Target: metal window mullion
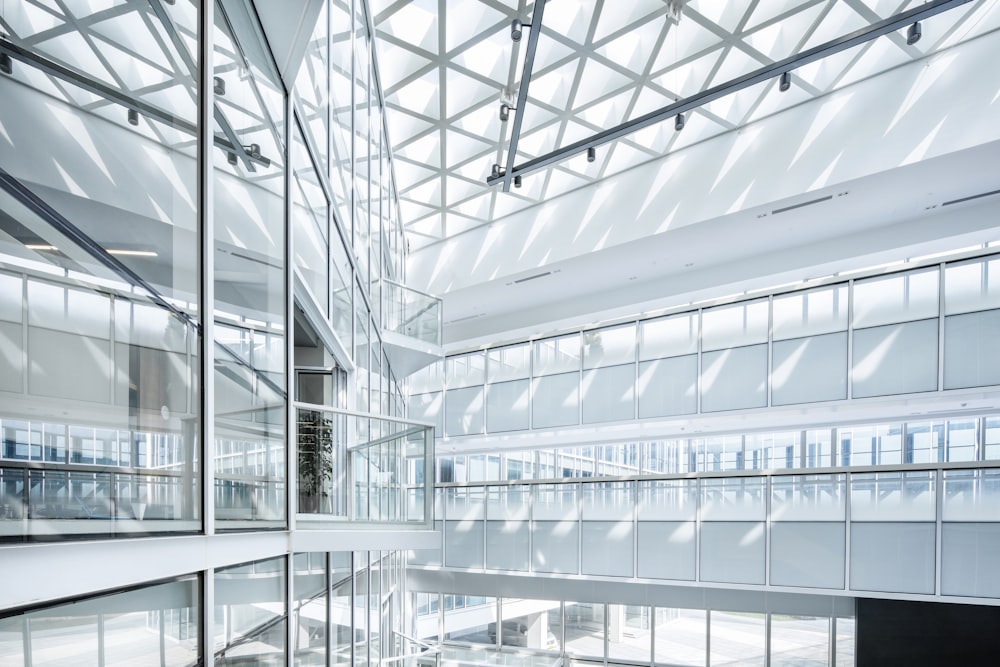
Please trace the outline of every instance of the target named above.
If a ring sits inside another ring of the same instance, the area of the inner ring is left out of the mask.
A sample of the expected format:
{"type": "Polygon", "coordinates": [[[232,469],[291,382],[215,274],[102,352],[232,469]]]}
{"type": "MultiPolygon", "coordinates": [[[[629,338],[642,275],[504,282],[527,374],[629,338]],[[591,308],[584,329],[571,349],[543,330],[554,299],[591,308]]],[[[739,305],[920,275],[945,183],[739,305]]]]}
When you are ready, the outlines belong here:
{"type": "Polygon", "coordinates": [[[204,667],[214,667],[215,661],[215,647],[214,643],[215,633],[215,568],[209,568],[201,573],[199,625],[199,651],[201,655],[200,665],[204,667]]]}
{"type": "MultiPolygon", "coordinates": [[[[294,344],[290,337],[294,332],[294,235],[292,231],[292,202],[293,172],[292,161],[293,127],[297,127],[291,93],[285,90],[285,109],[284,137],[285,145],[285,172],[284,177],[285,197],[284,206],[285,222],[284,227],[285,239],[285,342],[284,346],[285,362],[285,383],[286,397],[285,408],[286,428],[285,451],[285,511],[288,531],[295,531],[296,524],[298,480],[297,461],[297,422],[294,404],[297,389],[294,385],[295,375],[294,344]]],[[[289,627],[287,640],[292,641],[292,635],[289,627]]],[[[329,243],[326,262],[329,266],[329,243]]],[[[289,580],[292,568],[289,560],[289,580]]],[[[327,272],[328,286],[329,282],[329,272],[327,272]]]]}
{"type": "Polygon", "coordinates": [[[854,279],[849,279],[847,286],[848,291],[847,316],[847,355],[846,384],[846,399],[849,400],[853,398],[853,350],[854,328],[854,287],[855,283],[854,279]]]}
{"type": "Polygon", "coordinates": [[[942,596],[942,570],[943,532],[943,509],[945,472],[941,469],[935,470],[935,528],[936,532],[935,537],[935,582],[934,591],[936,596],[942,596]]]}
{"type": "Polygon", "coordinates": [[[773,307],[774,295],[767,296],[768,306],[767,349],[767,366],[765,379],[766,385],[766,407],[772,407],[772,393],[773,349],[773,328],[774,324],[773,307]]]}
{"type": "Polygon", "coordinates": [[[938,275],[938,291],[939,295],[938,304],[938,337],[937,360],[937,390],[941,392],[944,388],[944,361],[945,307],[944,278],[946,265],[943,261],[939,266],[938,275]]]}
{"type": "Polygon", "coordinates": [[[696,415],[702,414],[702,394],[703,384],[702,380],[703,370],[703,320],[704,308],[699,308],[694,314],[697,318],[697,336],[696,341],[697,347],[696,352],[697,356],[696,381],[696,415]]]}
{"type": "MultiPolygon", "coordinates": [[[[214,481],[214,400],[215,374],[214,361],[215,344],[214,337],[214,173],[212,155],[214,148],[214,84],[213,75],[215,3],[208,0],[201,5],[199,28],[199,49],[198,164],[199,255],[201,263],[199,310],[201,330],[200,350],[201,408],[200,450],[202,469],[202,517],[204,534],[211,535],[215,532],[214,481]]],[[[202,654],[206,667],[211,667],[214,660],[211,650],[202,654]]]]}
{"type": "MultiPolygon", "coordinates": [[[[295,646],[295,628],[298,624],[295,618],[298,612],[294,605],[294,586],[293,582],[294,564],[294,555],[290,550],[282,559],[285,566],[285,585],[284,589],[285,603],[285,661],[286,667],[293,667],[294,662],[293,658],[295,646]]],[[[291,486],[286,483],[286,487],[291,486]]]]}
{"type": "Polygon", "coordinates": [[[844,525],[845,529],[844,582],[843,589],[847,591],[851,590],[851,548],[852,526],[852,485],[853,477],[851,473],[844,473],[844,482],[845,518],[844,525]]]}

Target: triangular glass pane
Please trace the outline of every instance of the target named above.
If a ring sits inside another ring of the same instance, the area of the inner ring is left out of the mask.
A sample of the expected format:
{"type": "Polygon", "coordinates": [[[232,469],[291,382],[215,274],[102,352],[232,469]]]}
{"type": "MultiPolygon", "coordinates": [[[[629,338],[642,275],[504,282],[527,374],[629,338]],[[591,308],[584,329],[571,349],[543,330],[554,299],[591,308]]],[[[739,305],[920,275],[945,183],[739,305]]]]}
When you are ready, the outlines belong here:
{"type": "Polygon", "coordinates": [[[483,42],[481,35],[483,31],[490,29],[497,33],[510,34],[503,29],[509,25],[510,19],[507,15],[484,3],[467,1],[449,3],[446,11],[442,13],[440,17],[445,23],[445,32],[446,52],[450,53],[466,42],[483,42]]]}
{"type": "Polygon", "coordinates": [[[836,3],[833,7],[823,18],[819,23],[816,30],[809,38],[802,48],[803,51],[813,47],[836,39],[851,32],[869,26],[868,21],[854,10],[842,3],[836,3]]]}
{"type": "Polygon", "coordinates": [[[529,96],[535,100],[558,109],[566,109],[568,105],[568,98],[577,70],[582,60],[578,58],[539,76],[532,76],[529,88],[529,96]]]}
{"type": "Polygon", "coordinates": [[[721,46],[723,38],[692,20],[682,20],[681,23],[669,26],[666,37],[658,53],[651,71],[657,73],[667,68],[672,68],[682,61],[711,48],[721,46]]]}
{"type": "Polygon", "coordinates": [[[495,144],[473,136],[452,130],[446,131],[444,165],[449,165],[469,160],[475,157],[483,155],[496,148],[495,144]]]}
{"type": "Polygon", "coordinates": [[[582,45],[586,39],[593,15],[591,3],[579,2],[554,2],[546,5],[543,24],[543,35],[549,31],[558,39],[567,41],[582,45]]]}
{"type": "Polygon", "coordinates": [[[37,45],[38,50],[48,54],[73,68],[83,72],[113,86],[118,87],[118,83],[101,62],[91,47],[78,32],[70,32],[55,37],[42,42],[37,45]]]}
{"type": "Polygon", "coordinates": [[[64,23],[62,19],[28,1],[14,2],[9,6],[4,6],[3,20],[9,27],[15,37],[25,39],[47,30],[60,26],[64,23]]]}
{"type": "MultiPolygon", "coordinates": [[[[543,26],[542,35],[538,42],[533,67],[534,73],[540,73],[551,67],[556,63],[577,53],[563,42],[560,35],[557,37],[553,30],[547,26],[543,26]]],[[[520,78],[520,72],[518,72],[518,78],[520,78]]]]}
{"type": "Polygon", "coordinates": [[[407,184],[414,184],[434,176],[438,173],[434,170],[426,168],[423,164],[419,164],[403,158],[397,154],[394,157],[394,162],[393,166],[395,174],[400,183],[407,184]]]}
{"type": "Polygon", "coordinates": [[[392,39],[376,39],[379,70],[385,90],[389,91],[403,80],[409,77],[422,68],[427,66],[431,61],[425,57],[411,50],[398,46],[392,39]],[[391,81],[392,86],[388,85],[391,81]]]}
{"type": "Polygon", "coordinates": [[[412,141],[401,148],[394,149],[394,155],[416,162],[426,164],[433,168],[441,168],[441,133],[437,131],[421,137],[412,141]]]}
{"type": "Polygon", "coordinates": [[[749,45],[766,56],[773,61],[782,59],[790,56],[797,52],[798,44],[810,30],[819,17],[824,5],[816,4],[799,11],[784,21],[774,23],[748,34],[744,39],[749,45]]]}
{"type": "Polygon", "coordinates": [[[721,2],[717,0],[690,0],[685,9],[685,13],[693,11],[698,13],[721,28],[725,33],[732,33],[742,19],[747,8],[747,4],[738,2],[721,2]]]}
{"type": "MultiPolygon", "coordinates": [[[[636,77],[640,76],[653,54],[653,50],[661,33],[667,30],[668,23],[660,18],[642,25],[596,48],[596,52],[610,61],[635,73],[636,77]]],[[[663,8],[663,3],[658,1],[659,7],[663,8]]]]}
{"type": "Polygon", "coordinates": [[[589,57],[585,62],[583,73],[573,101],[573,107],[578,108],[635,82],[632,78],[589,57]]]}
{"type": "Polygon", "coordinates": [[[577,116],[587,123],[598,128],[606,129],[622,123],[634,94],[631,89],[620,93],[611,98],[592,105],[580,111],[577,116]]]}
{"type": "Polygon", "coordinates": [[[499,105],[501,89],[499,84],[488,84],[478,79],[466,75],[449,67],[446,71],[446,89],[440,92],[445,99],[446,111],[448,118],[457,114],[468,108],[477,106],[486,99],[495,99],[499,105]]]}
{"type": "Polygon", "coordinates": [[[408,113],[406,109],[402,109],[397,106],[392,106],[387,109],[386,117],[389,134],[396,146],[405,144],[418,135],[425,132],[434,125],[425,118],[408,113]]]}
{"type": "Polygon", "coordinates": [[[844,74],[837,84],[839,88],[880,73],[888,69],[912,60],[911,56],[905,52],[902,48],[886,39],[880,39],[869,42],[868,47],[857,60],[844,74]]]}
{"type": "Polygon", "coordinates": [[[782,20],[774,22],[775,25],[782,25],[800,12],[817,7],[818,3],[810,2],[810,0],[764,0],[758,3],[744,29],[744,33],[753,31],[763,24],[770,22],[782,15],[786,15],[782,20]]]}
{"type": "Polygon", "coordinates": [[[722,48],[666,71],[653,80],[669,94],[681,99],[692,96],[707,87],[707,80],[713,68],[723,53],[722,48]]]}
{"type": "Polygon", "coordinates": [[[398,10],[384,20],[382,26],[399,41],[413,46],[432,54],[438,54],[438,28],[437,5],[436,0],[413,0],[398,5],[398,10]]]}
{"type": "Polygon", "coordinates": [[[423,205],[437,208],[441,206],[442,200],[442,196],[443,178],[434,178],[418,186],[407,189],[405,195],[407,201],[414,202],[418,202],[423,205]]]}
{"type": "MultiPolygon", "coordinates": [[[[622,3],[605,3],[602,10],[597,18],[597,25],[594,34],[594,42],[602,41],[612,34],[631,24],[641,21],[654,21],[659,25],[654,29],[654,33],[659,33],[659,28],[665,21],[666,7],[663,0],[633,0],[632,2],[622,3]]],[[[652,47],[652,42],[646,44],[646,50],[650,51],[652,47]]],[[[636,27],[628,32],[634,32],[636,27]]]]}
{"type": "Polygon", "coordinates": [[[440,77],[439,69],[435,68],[417,79],[410,81],[397,89],[386,97],[386,102],[407,109],[412,113],[423,115],[429,119],[436,120],[440,118],[440,97],[438,93],[440,77]]]}

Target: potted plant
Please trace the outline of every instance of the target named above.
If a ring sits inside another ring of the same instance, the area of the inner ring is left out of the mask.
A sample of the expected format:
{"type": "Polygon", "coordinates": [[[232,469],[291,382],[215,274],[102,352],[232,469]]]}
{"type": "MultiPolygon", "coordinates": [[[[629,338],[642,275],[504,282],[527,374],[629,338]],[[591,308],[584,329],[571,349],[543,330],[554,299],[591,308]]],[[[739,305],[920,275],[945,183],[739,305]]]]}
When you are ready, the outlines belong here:
{"type": "Polygon", "coordinates": [[[332,476],[333,468],[333,429],[331,421],[320,412],[304,410],[299,412],[299,418],[297,423],[299,500],[299,513],[320,513],[325,505],[324,499],[330,496],[328,483],[332,476]]]}

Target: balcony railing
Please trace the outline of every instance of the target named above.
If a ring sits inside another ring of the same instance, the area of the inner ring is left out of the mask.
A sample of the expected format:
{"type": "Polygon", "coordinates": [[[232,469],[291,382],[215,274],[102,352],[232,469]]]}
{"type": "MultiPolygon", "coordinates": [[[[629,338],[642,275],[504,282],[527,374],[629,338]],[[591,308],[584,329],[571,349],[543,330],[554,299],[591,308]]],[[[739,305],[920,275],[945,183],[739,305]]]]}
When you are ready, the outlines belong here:
{"type": "Polygon", "coordinates": [[[380,284],[383,308],[383,329],[416,339],[425,343],[438,346],[442,345],[442,303],[441,299],[388,280],[383,280],[380,284]]]}
{"type": "Polygon", "coordinates": [[[416,524],[429,526],[432,515],[432,494],[427,492],[432,480],[433,460],[433,427],[422,423],[346,411],[317,405],[296,403],[297,421],[298,510],[300,515],[359,522],[416,524]]]}

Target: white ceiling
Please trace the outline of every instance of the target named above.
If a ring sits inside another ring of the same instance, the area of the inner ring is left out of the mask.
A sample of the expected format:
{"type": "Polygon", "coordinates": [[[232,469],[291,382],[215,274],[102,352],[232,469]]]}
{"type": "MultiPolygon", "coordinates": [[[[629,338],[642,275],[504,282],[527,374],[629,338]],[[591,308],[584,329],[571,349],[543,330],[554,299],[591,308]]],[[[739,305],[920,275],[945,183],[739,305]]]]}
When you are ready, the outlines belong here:
{"type": "MultiPolygon", "coordinates": [[[[667,123],[600,148],[594,164],[579,156],[525,177],[525,187],[505,193],[484,184],[491,162],[504,162],[508,128],[497,116],[501,95],[516,91],[519,64],[511,65],[510,18],[531,19],[530,2],[416,0],[405,2],[372,1],[380,69],[404,222],[411,249],[408,283],[444,297],[448,349],[526,336],[838,272],[1000,238],[997,196],[942,209],[944,202],[1000,188],[1000,69],[994,65],[1000,45],[1000,0],[976,0],[922,22],[923,40],[909,47],[903,34],[891,34],[794,72],[792,90],[781,94],[772,80],[692,112],[682,133],[667,123]],[[827,196],[830,200],[776,215],[772,211],[827,196]]],[[[919,4],[914,2],[875,0],[762,0],[746,3],[688,2],[678,25],[667,21],[664,0],[617,3],[550,0],[547,5],[517,159],[521,162],[919,4]]]]}

